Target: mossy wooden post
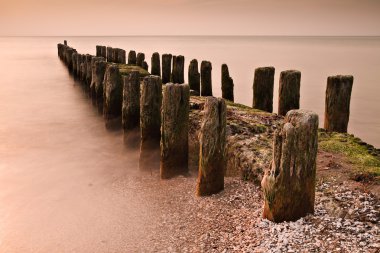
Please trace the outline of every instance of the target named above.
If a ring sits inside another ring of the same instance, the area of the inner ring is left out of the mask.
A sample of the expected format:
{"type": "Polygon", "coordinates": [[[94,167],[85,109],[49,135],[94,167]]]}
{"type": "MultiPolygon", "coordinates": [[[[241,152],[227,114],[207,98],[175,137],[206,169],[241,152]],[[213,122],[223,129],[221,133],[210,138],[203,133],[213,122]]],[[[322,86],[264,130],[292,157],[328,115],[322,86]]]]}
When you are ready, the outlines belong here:
{"type": "Polygon", "coordinates": [[[338,75],[328,77],[327,83],[325,105],[325,110],[324,127],[327,131],[336,132],[346,133],[347,131],[350,113],[350,105],[351,95],[353,83],[353,76],[346,76],[338,75]]]}
{"type": "Polygon", "coordinates": [[[170,54],[163,54],[162,57],[162,83],[165,84],[170,82],[171,76],[171,67],[172,55],[170,54]]]}
{"type": "Polygon", "coordinates": [[[274,81],[275,67],[262,67],[255,69],[253,88],[253,108],[261,110],[268,112],[273,112],[273,97],[274,81]]]}
{"type": "Polygon", "coordinates": [[[103,101],[103,113],[106,123],[106,128],[109,129],[115,128],[120,126],[121,122],[122,100],[122,92],[123,92],[121,76],[119,72],[119,69],[116,64],[108,64],[105,75],[104,82],[104,88],[103,92],[104,96],[103,101]]]}
{"type": "Polygon", "coordinates": [[[185,62],[184,56],[180,55],[178,56],[173,57],[173,65],[172,78],[172,82],[175,83],[180,84],[184,83],[184,60],[185,62]]]}
{"type": "Polygon", "coordinates": [[[113,48],[111,47],[107,47],[106,49],[107,57],[106,55],[107,62],[112,62],[113,58],[113,48]]]}
{"type": "Polygon", "coordinates": [[[223,98],[207,97],[204,106],[204,114],[200,134],[200,144],[199,167],[196,192],[198,196],[204,196],[217,193],[224,189],[224,177],[226,162],[225,152],[226,138],[226,105],[223,98]]]}
{"type": "Polygon", "coordinates": [[[160,141],[161,113],[162,89],[162,85],[160,77],[151,75],[146,77],[145,77],[141,86],[140,105],[140,156],[139,163],[140,169],[146,170],[159,168],[160,154],[160,141]]]}
{"type": "MultiPolygon", "coordinates": [[[[100,61],[104,61],[106,60],[102,57],[92,57],[91,62],[91,72],[92,70],[91,76],[90,91],[90,95],[93,99],[94,102],[96,102],[96,86],[99,81],[98,79],[99,77],[97,74],[97,72],[96,63],[100,61]]],[[[103,79],[104,77],[104,72],[103,74],[103,79]]]]}
{"type": "Polygon", "coordinates": [[[160,57],[159,53],[156,52],[152,54],[151,61],[151,73],[152,75],[161,76],[161,70],[160,61],[160,57]]]}
{"type": "Polygon", "coordinates": [[[188,74],[188,78],[190,89],[196,92],[200,95],[200,74],[198,68],[198,62],[196,59],[192,59],[189,65],[188,74]]]}
{"type": "Polygon", "coordinates": [[[128,55],[128,64],[135,65],[136,65],[137,61],[136,56],[136,52],[133,50],[131,50],[128,55]]]}
{"type": "Polygon", "coordinates": [[[283,127],[274,134],[273,155],[273,159],[269,169],[266,171],[261,183],[264,195],[264,208],[263,217],[275,222],[290,221],[294,221],[309,214],[314,212],[316,171],[316,162],[318,142],[318,115],[310,111],[302,110],[292,110],[287,113],[283,127]]]}
{"type": "Polygon", "coordinates": [[[85,84],[86,90],[89,91],[90,86],[92,78],[92,60],[93,56],[88,54],[86,56],[86,63],[85,84]]]}
{"type": "Polygon", "coordinates": [[[148,65],[146,61],[143,61],[142,66],[143,69],[148,70],[148,65]]]}
{"type": "Polygon", "coordinates": [[[287,112],[291,110],[300,108],[300,88],[301,72],[296,70],[289,70],[285,71],[282,71],[280,75],[279,89],[279,93],[278,114],[284,116],[285,116],[287,112]]]}
{"type": "Polygon", "coordinates": [[[133,71],[128,75],[123,77],[123,93],[122,116],[122,122],[124,133],[124,143],[130,146],[138,146],[140,137],[139,135],[140,113],[140,80],[138,71],[133,71]]]}
{"type": "Polygon", "coordinates": [[[140,52],[137,54],[136,65],[141,67],[144,65],[142,65],[145,59],[145,54],[140,52]]]}
{"type": "Polygon", "coordinates": [[[179,84],[167,83],[164,87],[161,114],[161,140],[160,144],[161,148],[160,173],[162,179],[166,179],[181,174],[183,175],[188,173],[188,151],[189,113],[189,108],[190,90],[188,84],[179,84]]]}
{"type": "Polygon", "coordinates": [[[107,64],[104,57],[102,60],[99,60],[95,62],[93,69],[93,73],[92,80],[93,84],[92,85],[94,90],[93,99],[97,102],[95,102],[100,112],[104,111],[103,110],[103,98],[104,80],[106,69],[107,64]]]}
{"type": "Polygon", "coordinates": [[[211,62],[207,61],[202,61],[201,64],[201,96],[213,96],[212,87],[212,66],[211,62]]]}
{"type": "Polygon", "coordinates": [[[234,102],[234,86],[233,79],[230,77],[229,72],[228,66],[225,64],[223,64],[221,70],[222,89],[222,96],[223,98],[228,100],[234,102]]]}

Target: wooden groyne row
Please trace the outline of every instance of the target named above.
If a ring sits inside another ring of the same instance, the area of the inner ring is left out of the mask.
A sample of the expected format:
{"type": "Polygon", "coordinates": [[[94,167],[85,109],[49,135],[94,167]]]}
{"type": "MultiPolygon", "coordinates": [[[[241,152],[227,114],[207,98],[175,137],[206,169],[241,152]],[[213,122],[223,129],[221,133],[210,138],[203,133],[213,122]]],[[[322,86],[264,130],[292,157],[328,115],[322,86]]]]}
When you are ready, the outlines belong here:
{"type": "MultiPolygon", "coordinates": [[[[212,64],[206,61],[202,62],[198,72],[198,63],[195,59],[190,62],[188,73],[189,84],[184,83],[185,60],[183,56],[174,56],[170,54],[163,54],[161,67],[160,54],[154,53],[151,58],[151,73],[147,72],[148,66],[145,60],[145,54],[131,50],[126,60],[126,50],[102,46],[96,46],[96,55],[82,54],[65,44],[58,44],[58,55],[74,76],[80,80],[95,104],[103,114],[108,129],[120,125],[124,128],[124,143],[129,146],[139,145],[140,149],[139,165],[141,169],[150,169],[159,163],[161,179],[166,179],[181,175],[186,175],[189,171],[189,121],[190,95],[205,96],[199,140],[199,161],[196,193],[200,196],[210,195],[223,190],[225,173],[227,164],[226,156],[227,142],[226,134],[227,118],[226,100],[234,101],[233,89],[234,84],[226,64],[222,65],[222,88],[223,98],[212,97],[212,64]]],[[[293,110],[299,108],[299,95],[301,75],[299,71],[283,71],[280,77],[280,99],[279,113],[286,116],[281,128],[274,133],[273,160],[262,181],[265,202],[264,207],[264,216],[274,221],[294,220],[314,211],[318,118],[317,114],[303,110],[293,110]]],[[[330,123],[324,125],[329,130],[335,130],[337,126],[345,125],[347,131],[348,115],[342,118],[341,106],[349,110],[349,95],[351,94],[352,78],[341,76],[329,78],[326,102],[330,123]],[[343,94],[339,89],[350,90],[343,94]],[[340,99],[345,93],[346,99],[340,99]]],[[[273,106],[274,67],[256,68],[253,89],[253,107],[262,110],[272,112],[273,106]]]]}

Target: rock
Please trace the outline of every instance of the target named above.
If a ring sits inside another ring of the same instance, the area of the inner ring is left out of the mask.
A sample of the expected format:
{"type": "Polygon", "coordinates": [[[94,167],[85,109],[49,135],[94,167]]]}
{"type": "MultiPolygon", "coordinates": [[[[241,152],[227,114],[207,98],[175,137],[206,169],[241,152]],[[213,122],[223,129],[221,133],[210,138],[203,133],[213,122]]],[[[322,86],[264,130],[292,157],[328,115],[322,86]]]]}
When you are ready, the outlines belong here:
{"type": "Polygon", "coordinates": [[[196,59],[192,59],[194,60],[191,60],[188,71],[188,77],[190,89],[200,94],[200,74],[198,68],[198,62],[196,59]]]}
{"type": "Polygon", "coordinates": [[[136,52],[133,50],[131,50],[128,55],[128,64],[135,65],[136,65],[137,61],[136,56],[136,52]]]}
{"type": "Polygon", "coordinates": [[[257,68],[255,71],[253,87],[253,108],[269,112],[273,112],[273,97],[274,81],[275,67],[263,67],[261,68],[257,68]]]}
{"type": "Polygon", "coordinates": [[[212,71],[212,67],[211,62],[207,61],[202,61],[201,66],[201,96],[211,96],[213,95],[212,88],[212,77],[211,73],[212,71]]]}
{"type": "Polygon", "coordinates": [[[143,67],[143,65],[142,65],[145,59],[145,54],[140,52],[138,54],[137,52],[137,57],[136,62],[137,66],[143,67]]]}
{"type": "Polygon", "coordinates": [[[156,53],[153,53],[151,60],[151,75],[161,76],[161,70],[160,61],[160,57],[159,53],[155,52],[156,53]]]}
{"type": "Polygon", "coordinates": [[[173,57],[173,63],[172,78],[172,82],[175,83],[180,84],[184,83],[184,60],[185,62],[184,56],[180,55],[178,56],[173,57]]]}
{"type": "Polygon", "coordinates": [[[224,189],[224,177],[226,160],[225,157],[226,133],[226,105],[223,98],[207,97],[204,107],[204,113],[200,135],[200,155],[199,168],[196,191],[198,196],[204,196],[217,193],[224,189]]]}
{"type": "Polygon", "coordinates": [[[144,80],[141,86],[140,105],[140,156],[139,163],[140,169],[148,170],[154,168],[159,168],[160,154],[160,141],[161,135],[160,131],[161,123],[161,112],[162,90],[162,85],[160,77],[151,75],[144,78],[144,80]]]}
{"type": "Polygon", "coordinates": [[[332,76],[328,77],[326,90],[325,111],[324,128],[328,131],[335,132],[339,132],[346,133],[348,125],[350,112],[350,102],[353,83],[353,76],[343,76],[340,75],[336,76],[332,76]]]}
{"type": "Polygon", "coordinates": [[[103,114],[106,121],[106,128],[111,129],[119,126],[121,122],[122,100],[122,92],[123,92],[121,76],[119,72],[119,69],[116,64],[108,64],[105,75],[104,82],[104,87],[103,110],[103,114]]]}
{"type": "Polygon", "coordinates": [[[171,76],[171,67],[172,55],[170,54],[163,54],[162,57],[162,83],[165,84],[169,82],[170,82],[171,76]]]}
{"type": "Polygon", "coordinates": [[[188,84],[175,84],[169,83],[164,86],[161,114],[161,140],[160,144],[161,150],[161,155],[160,170],[161,178],[166,179],[175,176],[188,173],[188,146],[189,118],[189,99],[190,97],[189,92],[190,90],[188,84]]]}
{"type": "Polygon", "coordinates": [[[263,217],[275,222],[290,221],[294,221],[309,214],[314,212],[315,190],[316,162],[318,139],[318,115],[312,112],[304,110],[292,110],[287,113],[282,129],[275,132],[273,148],[273,161],[268,171],[266,171],[262,182],[262,187],[264,195],[264,210],[263,217]]]}
{"type": "Polygon", "coordinates": [[[228,100],[234,102],[234,86],[233,79],[230,77],[228,67],[225,63],[224,65],[223,63],[221,72],[222,88],[222,96],[223,98],[228,100]]]}
{"type": "Polygon", "coordinates": [[[296,70],[289,70],[285,71],[282,71],[280,75],[279,93],[278,114],[284,116],[285,116],[288,111],[295,109],[299,109],[300,105],[300,90],[301,72],[296,70]]]}
{"type": "Polygon", "coordinates": [[[124,143],[130,146],[135,146],[138,139],[139,139],[139,135],[136,135],[136,131],[139,132],[140,114],[140,86],[139,71],[133,71],[128,75],[123,77],[123,94],[122,117],[122,123],[124,131],[124,143]]]}

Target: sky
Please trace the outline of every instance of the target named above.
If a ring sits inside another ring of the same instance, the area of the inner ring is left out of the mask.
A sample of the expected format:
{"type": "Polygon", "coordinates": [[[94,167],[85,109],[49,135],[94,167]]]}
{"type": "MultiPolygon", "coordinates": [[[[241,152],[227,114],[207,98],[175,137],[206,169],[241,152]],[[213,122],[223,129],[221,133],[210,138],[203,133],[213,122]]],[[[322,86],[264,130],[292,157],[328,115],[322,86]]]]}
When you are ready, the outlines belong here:
{"type": "Polygon", "coordinates": [[[380,36],[380,0],[136,0],[132,1],[126,0],[0,0],[0,36],[116,36],[139,35],[263,35],[312,36],[380,36]]]}

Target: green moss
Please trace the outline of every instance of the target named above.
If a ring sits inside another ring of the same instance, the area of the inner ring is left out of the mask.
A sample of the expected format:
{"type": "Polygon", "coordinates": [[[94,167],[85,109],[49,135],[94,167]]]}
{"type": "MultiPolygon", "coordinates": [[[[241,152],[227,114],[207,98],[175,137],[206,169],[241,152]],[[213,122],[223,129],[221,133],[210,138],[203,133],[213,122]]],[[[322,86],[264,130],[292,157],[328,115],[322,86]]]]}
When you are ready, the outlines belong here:
{"type": "Polygon", "coordinates": [[[325,151],[344,155],[348,160],[350,162],[356,165],[358,172],[362,172],[374,174],[377,178],[380,176],[380,159],[375,149],[352,135],[339,133],[328,133],[323,130],[319,130],[319,148],[325,151]]]}
{"type": "Polygon", "coordinates": [[[124,64],[117,64],[121,75],[127,75],[131,73],[133,71],[139,71],[140,77],[144,77],[150,75],[150,73],[146,70],[140,67],[140,66],[124,64]]]}

